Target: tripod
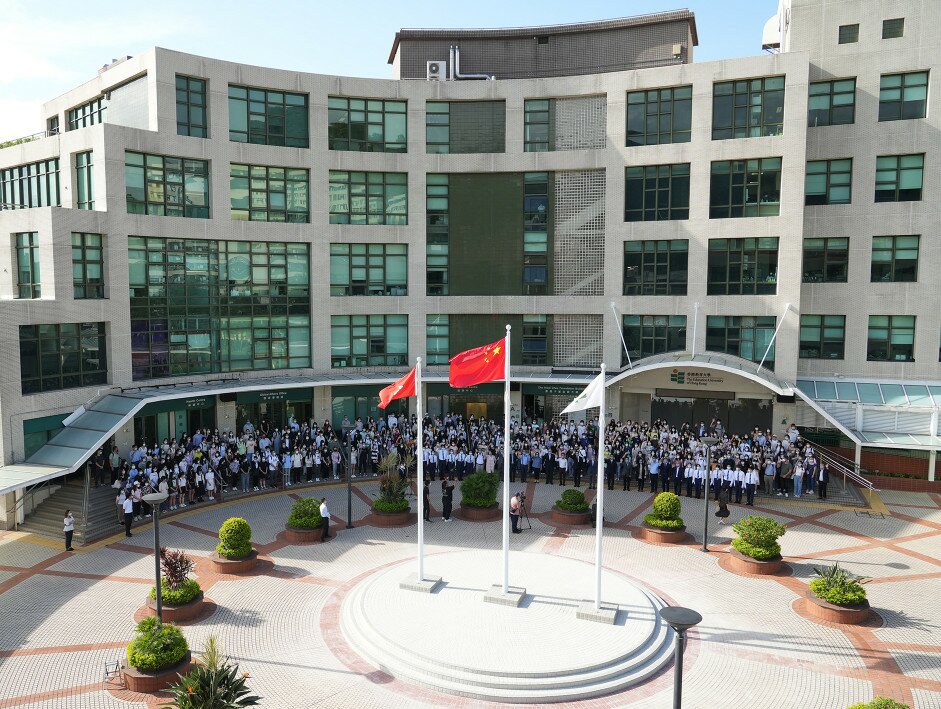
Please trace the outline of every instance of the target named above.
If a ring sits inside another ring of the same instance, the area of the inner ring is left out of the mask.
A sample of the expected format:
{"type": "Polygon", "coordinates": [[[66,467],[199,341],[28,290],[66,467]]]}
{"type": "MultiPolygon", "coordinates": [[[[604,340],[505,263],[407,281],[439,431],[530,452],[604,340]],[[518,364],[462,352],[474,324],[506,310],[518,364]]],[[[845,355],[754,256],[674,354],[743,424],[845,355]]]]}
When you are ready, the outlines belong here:
{"type": "Polygon", "coordinates": [[[520,520],[519,522],[521,531],[523,529],[522,524],[523,519],[525,519],[527,524],[526,529],[531,530],[532,526],[530,518],[527,511],[525,503],[520,503],[520,520]]]}

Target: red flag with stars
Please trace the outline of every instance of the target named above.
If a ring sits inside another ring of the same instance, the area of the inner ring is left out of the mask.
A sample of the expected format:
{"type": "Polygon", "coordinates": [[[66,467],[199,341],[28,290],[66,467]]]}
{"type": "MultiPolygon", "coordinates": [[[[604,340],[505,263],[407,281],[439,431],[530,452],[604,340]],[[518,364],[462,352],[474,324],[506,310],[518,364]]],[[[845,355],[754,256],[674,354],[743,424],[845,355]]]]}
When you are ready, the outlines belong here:
{"type": "Polygon", "coordinates": [[[458,354],[450,360],[449,382],[451,386],[457,388],[473,386],[480,383],[504,379],[506,358],[505,345],[505,339],[501,339],[493,343],[465,351],[458,354]]]}
{"type": "Polygon", "coordinates": [[[379,394],[380,398],[379,408],[385,409],[392,400],[416,396],[416,390],[415,381],[416,371],[414,367],[410,372],[390,385],[382,389],[379,394]]]}

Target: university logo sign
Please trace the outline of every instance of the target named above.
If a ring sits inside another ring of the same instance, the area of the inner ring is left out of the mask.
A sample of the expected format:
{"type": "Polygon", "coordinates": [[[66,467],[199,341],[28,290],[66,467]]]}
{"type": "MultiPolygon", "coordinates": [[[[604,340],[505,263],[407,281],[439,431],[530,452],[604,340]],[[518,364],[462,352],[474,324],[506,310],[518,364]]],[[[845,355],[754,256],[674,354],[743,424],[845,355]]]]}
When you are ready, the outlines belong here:
{"type": "Polygon", "coordinates": [[[685,372],[677,369],[673,369],[670,376],[670,381],[674,383],[681,384],[685,384],[685,372]]]}
{"type": "Polygon", "coordinates": [[[709,371],[695,371],[676,369],[672,369],[670,375],[670,382],[678,384],[699,387],[707,387],[724,384],[724,378],[709,371]]]}

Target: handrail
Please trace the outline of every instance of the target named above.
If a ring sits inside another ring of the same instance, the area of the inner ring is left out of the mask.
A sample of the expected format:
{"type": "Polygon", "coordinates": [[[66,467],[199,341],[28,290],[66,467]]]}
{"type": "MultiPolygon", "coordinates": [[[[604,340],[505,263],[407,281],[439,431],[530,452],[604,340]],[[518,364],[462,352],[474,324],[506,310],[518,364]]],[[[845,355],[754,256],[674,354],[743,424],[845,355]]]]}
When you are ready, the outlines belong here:
{"type": "Polygon", "coordinates": [[[847,459],[802,437],[798,437],[798,444],[802,449],[805,444],[810,444],[819,458],[825,462],[838,472],[842,477],[843,488],[845,491],[847,478],[854,483],[861,487],[866,489],[869,495],[876,490],[874,483],[862,476],[854,462],[851,468],[839,459],[847,459]]]}
{"type": "Polygon", "coordinates": [[[59,134],[59,130],[48,130],[4,141],[0,141],[0,149],[30,142],[43,138],[59,134]]]}

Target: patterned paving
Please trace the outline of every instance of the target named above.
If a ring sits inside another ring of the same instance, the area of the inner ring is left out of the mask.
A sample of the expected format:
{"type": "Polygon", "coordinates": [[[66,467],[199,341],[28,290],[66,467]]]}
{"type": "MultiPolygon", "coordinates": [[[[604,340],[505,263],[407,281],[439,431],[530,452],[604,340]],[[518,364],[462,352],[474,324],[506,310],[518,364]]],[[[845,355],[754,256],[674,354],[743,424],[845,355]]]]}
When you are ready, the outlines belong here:
{"type": "MultiPolygon", "coordinates": [[[[659,591],[672,602],[699,610],[705,621],[692,633],[685,664],[684,705],[692,707],[736,707],[744,696],[735,689],[747,686],[749,707],[842,707],[880,695],[891,696],[918,709],[941,709],[941,497],[916,493],[885,492],[886,514],[870,516],[819,506],[815,500],[760,499],[755,509],[731,504],[731,522],[748,513],[771,515],[789,528],[781,543],[790,574],[766,578],[734,575],[719,566],[735,533],[709,513],[709,554],[701,551],[703,502],[683,497],[683,512],[691,538],[687,544],[665,545],[643,543],[635,536],[652,494],[616,489],[605,494],[604,566],[659,591]],[[880,621],[865,628],[812,622],[791,607],[818,565],[835,561],[871,580],[866,589],[880,621]]],[[[213,551],[217,526],[229,516],[244,516],[253,526],[255,544],[268,564],[257,574],[240,578],[215,575],[200,561],[198,577],[218,608],[211,616],[182,629],[195,650],[213,633],[228,655],[238,662],[266,707],[463,707],[495,705],[444,695],[390,677],[337,647],[337,610],[343,597],[359,580],[390,564],[414,558],[416,526],[382,530],[369,524],[369,501],[378,492],[375,481],[363,481],[353,499],[353,529],[346,529],[346,487],[301,488],[186,512],[162,521],[160,543],[204,557],[213,551]],[[279,536],[294,496],[327,497],[334,519],[335,538],[325,545],[287,545],[279,536]]],[[[0,532],[0,709],[140,708],[157,706],[161,699],[101,687],[103,661],[122,656],[153,573],[152,530],[143,527],[129,540],[122,535],[72,554],[28,535],[0,532]]],[[[594,558],[594,529],[554,527],[547,513],[562,491],[559,485],[528,484],[531,529],[511,537],[512,549],[590,561],[594,558]]],[[[460,549],[500,549],[501,523],[444,522],[439,515],[425,527],[426,569],[433,572],[435,554],[460,549]]],[[[578,707],[671,707],[672,669],[616,696],[576,703],[578,707]]],[[[419,634],[432,652],[436,643],[461,642],[447,627],[429,627],[419,634]]],[[[500,567],[479,581],[482,588],[500,580],[500,567]]],[[[440,483],[432,486],[432,506],[440,510],[440,483]]],[[[564,652],[564,647],[527,648],[527,652],[564,652]]]]}

